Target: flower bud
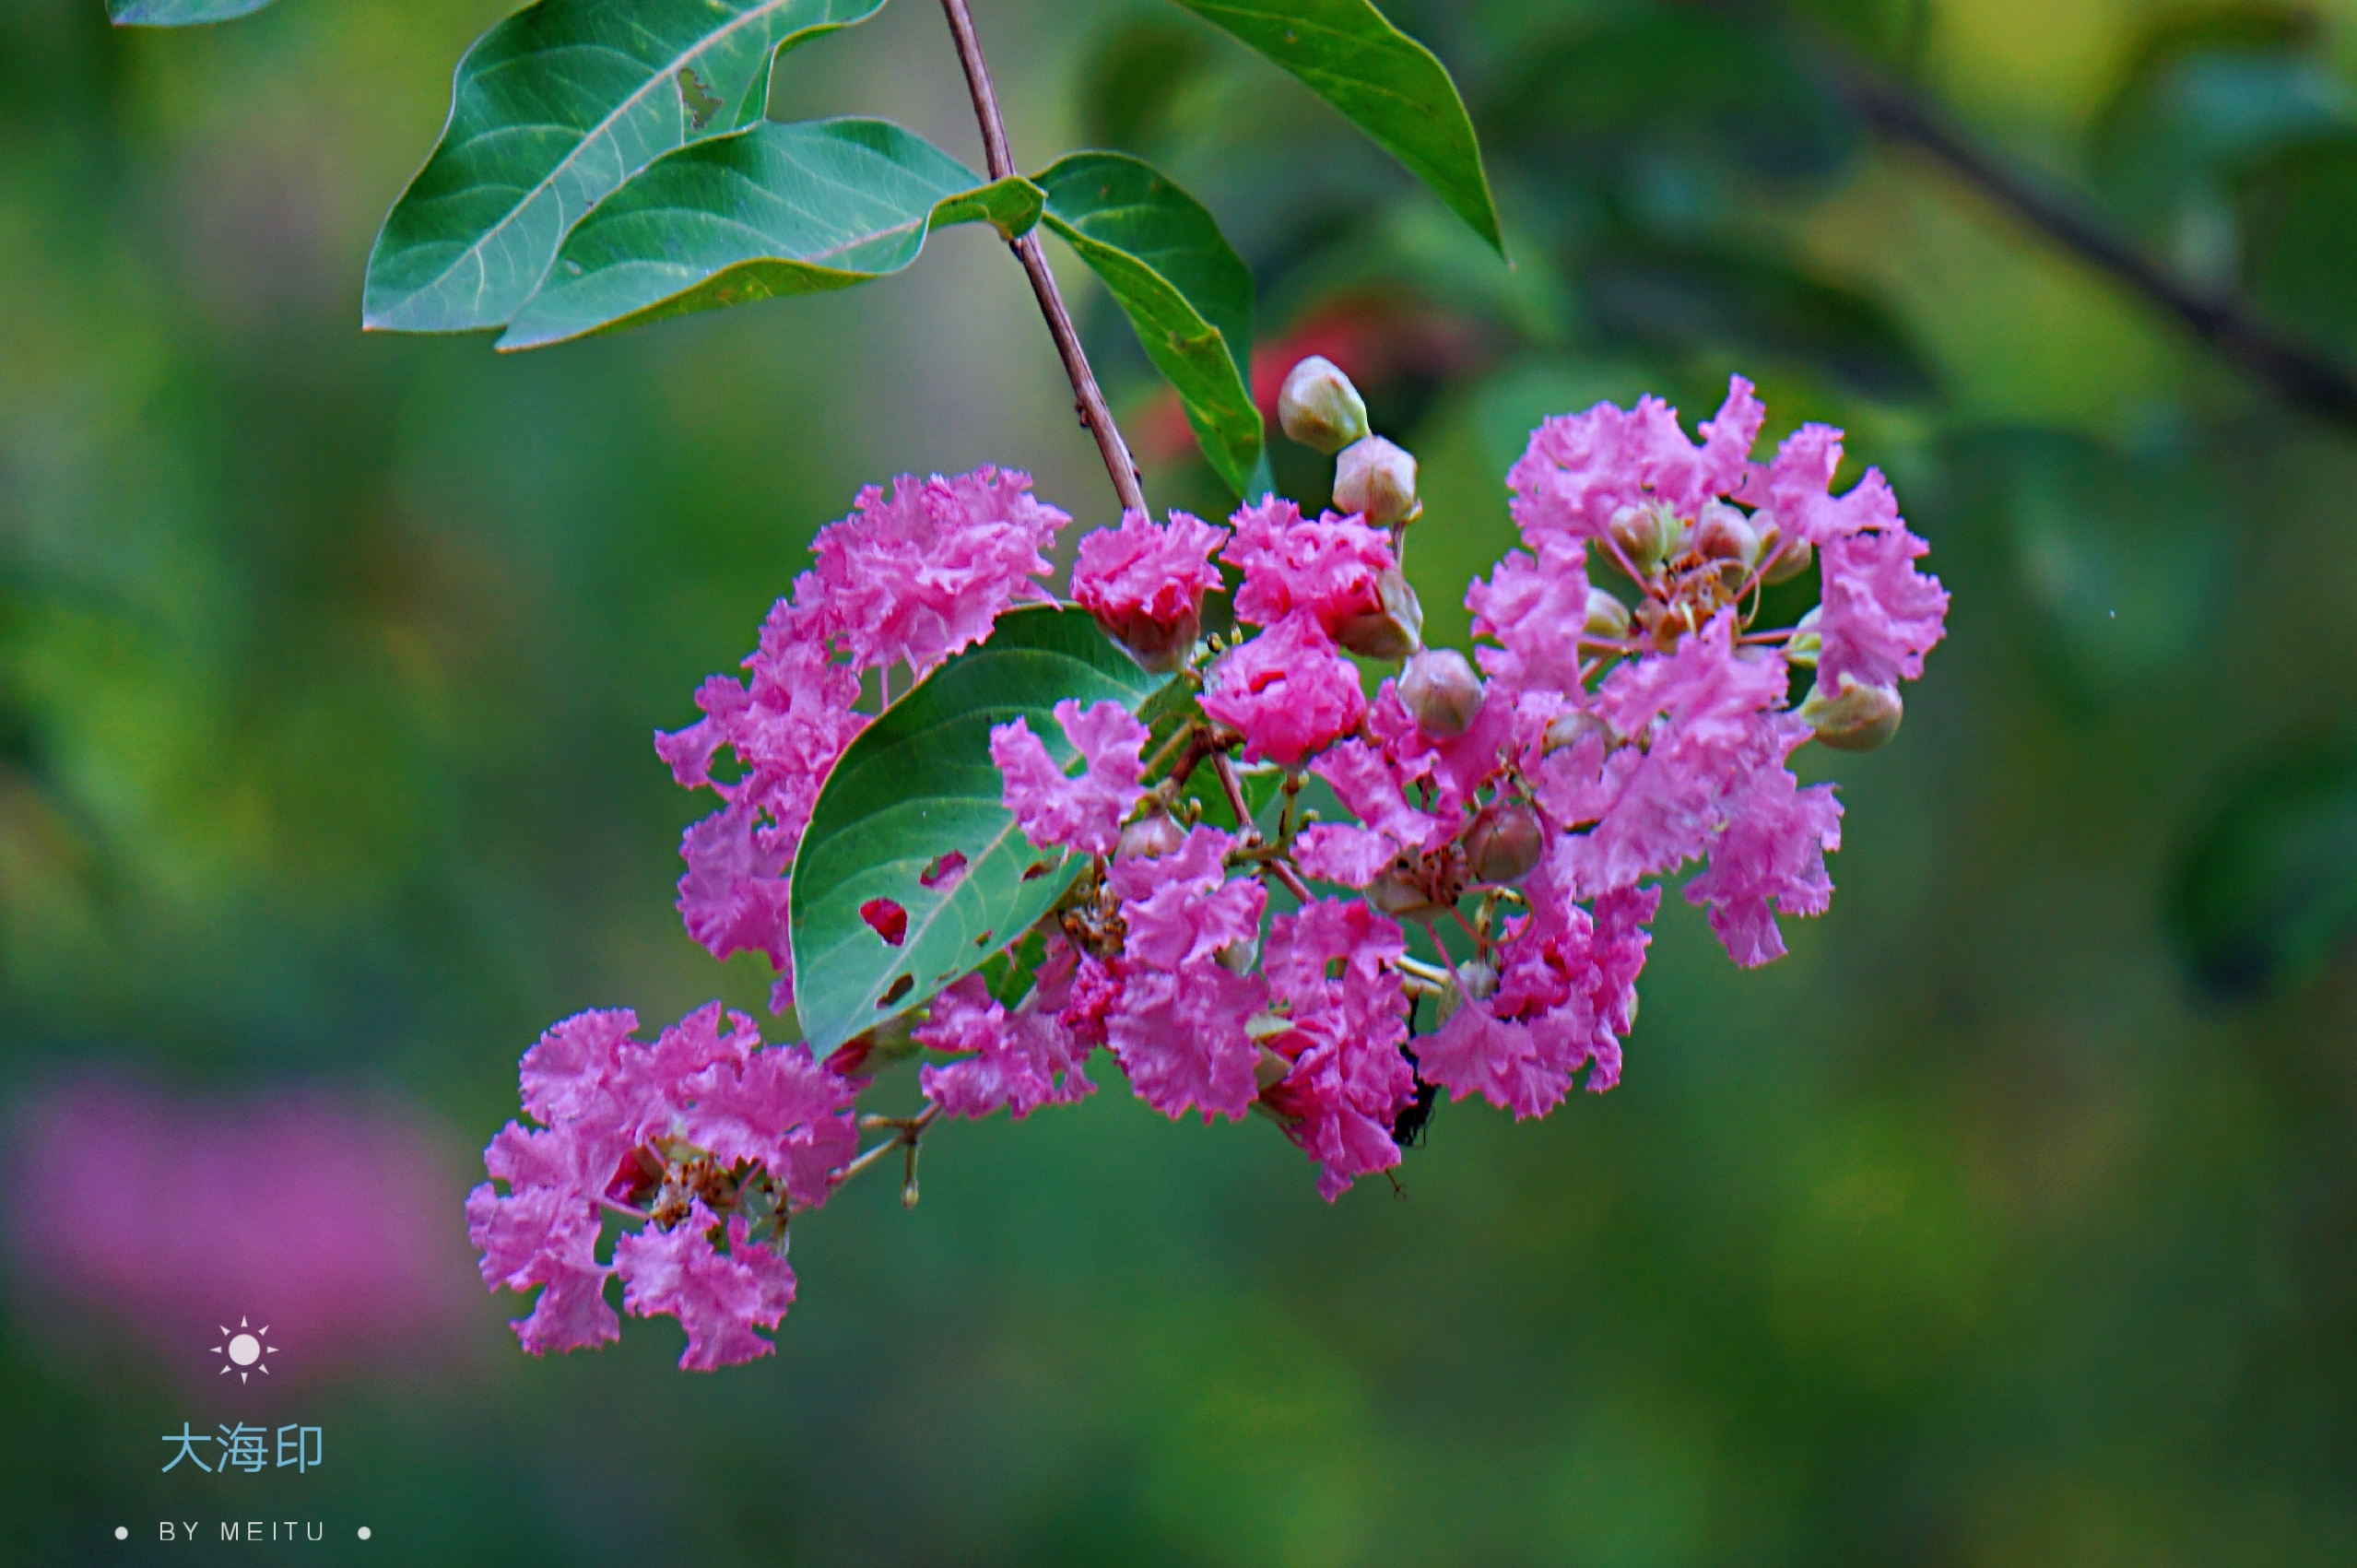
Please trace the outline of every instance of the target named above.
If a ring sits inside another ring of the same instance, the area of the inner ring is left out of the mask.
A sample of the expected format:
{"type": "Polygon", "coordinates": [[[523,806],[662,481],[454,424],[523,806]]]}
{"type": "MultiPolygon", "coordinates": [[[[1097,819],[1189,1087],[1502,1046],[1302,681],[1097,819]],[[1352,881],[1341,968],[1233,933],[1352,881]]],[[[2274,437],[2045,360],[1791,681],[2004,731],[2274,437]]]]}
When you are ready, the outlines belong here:
{"type": "Polygon", "coordinates": [[[1121,833],[1116,851],[1117,857],[1125,859],[1152,858],[1174,853],[1183,846],[1185,835],[1177,823],[1164,811],[1155,810],[1127,825],[1121,833]]]}
{"type": "Polygon", "coordinates": [[[1649,574],[1674,552],[1681,529],[1675,516],[1666,508],[1655,503],[1639,506],[1623,506],[1614,513],[1608,525],[1611,540],[1641,575],[1649,574]]]}
{"type": "Polygon", "coordinates": [[[1697,517],[1693,548],[1703,558],[1737,561],[1747,571],[1760,560],[1761,539],[1752,524],[1736,507],[1715,501],[1705,503],[1697,517]]]}
{"type": "Polygon", "coordinates": [[[1397,918],[1425,918],[1451,906],[1436,899],[1425,878],[1409,867],[1396,865],[1380,874],[1363,892],[1367,901],[1381,911],[1397,918]]]}
{"type": "Polygon", "coordinates": [[[1558,714],[1550,720],[1545,729],[1543,744],[1546,751],[1551,752],[1575,745],[1585,737],[1593,735],[1598,737],[1604,749],[1609,750],[1616,744],[1618,738],[1611,725],[1597,713],[1576,710],[1558,714]]]}
{"type": "Polygon", "coordinates": [[[1160,621],[1141,613],[1115,618],[1099,614],[1098,627],[1127,652],[1148,674],[1170,675],[1185,666],[1201,631],[1200,608],[1191,607],[1173,620],[1160,621]]]}
{"type": "Polygon", "coordinates": [[[1584,630],[1588,637],[1607,641],[1618,641],[1627,638],[1631,629],[1631,617],[1626,606],[1609,591],[1599,587],[1591,587],[1587,600],[1584,630]]]}
{"type": "Polygon", "coordinates": [[[1455,649],[1425,649],[1408,660],[1398,682],[1397,694],[1426,736],[1443,739],[1463,734],[1481,709],[1485,695],[1484,685],[1463,653],[1455,649]]]}
{"type": "Polygon", "coordinates": [[[1761,535],[1764,548],[1772,551],[1762,572],[1762,582],[1771,585],[1788,581],[1806,572],[1813,562],[1813,548],[1809,540],[1797,535],[1786,538],[1772,513],[1763,509],[1753,514],[1752,523],[1761,535]]]}
{"type": "Polygon", "coordinates": [[[1258,961],[1259,943],[1255,937],[1252,941],[1230,943],[1220,948],[1214,955],[1218,962],[1231,973],[1240,976],[1249,974],[1258,961]]]}
{"type": "Polygon", "coordinates": [[[1378,593],[1383,608],[1345,619],[1336,630],[1337,641],[1346,649],[1365,657],[1388,660],[1406,657],[1420,649],[1422,617],[1419,597],[1397,568],[1386,568],[1378,577],[1378,593]]]}
{"type": "Polygon", "coordinates": [[[1371,526],[1386,527],[1413,522],[1422,510],[1417,493],[1418,463],[1412,454],[1382,437],[1368,435],[1344,449],[1338,457],[1332,502],[1338,511],[1359,514],[1371,526]]]}
{"type": "Polygon", "coordinates": [[[1493,802],[1478,812],[1467,833],[1466,847],[1470,873],[1478,882],[1510,883],[1517,881],[1537,866],[1545,849],[1545,827],[1534,809],[1515,802],[1493,802]]]}
{"type": "Polygon", "coordinates": [[[1499,983],[1498,972],[1488,963],[1476,960],[1469,960],[1455,966],[1455,974],[1460,989],[1469,1000],[1486,1001],[1496,993],[1499,983]]]}
{"type": "Polygon", "coordinates": [[[1800,667],[1815,668],[1821,653],[1821,635],[1818,628],[1821,607],[1813,607],[1797,621],[1793,634],[1785,643],[1784,652],[1786,664],[1800,667]]]}
{"type": "Polygon", "coordinates": [[[1330,455],[1366,436],[1369,428],[1363,401],[1346,373],[1324,357],[1312,356],[1298,361],[1286,377],[1279,396],[1278,411],[1280,426],[1290,439],[1330,455]]]}
{"type": "Polygon", "coordinates": [[[1894,686],[1865,686],[1845,674],[1840,679],[1836,692],[1828,698],[1820,681],[1800,705],[1797,713],[1814,728],[1817,738],[1831,748],[1846,751],[1868,751],[1879,748],[1895,735],[1902,719],[1903,702],[1894,686]]]}

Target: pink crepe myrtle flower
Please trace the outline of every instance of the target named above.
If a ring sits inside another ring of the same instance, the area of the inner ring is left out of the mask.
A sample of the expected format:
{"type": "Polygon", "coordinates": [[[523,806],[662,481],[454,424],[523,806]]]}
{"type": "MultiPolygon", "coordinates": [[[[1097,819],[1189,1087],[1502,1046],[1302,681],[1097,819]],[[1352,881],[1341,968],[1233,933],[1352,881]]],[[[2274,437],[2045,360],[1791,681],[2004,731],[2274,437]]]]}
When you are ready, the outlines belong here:
{"type": "Polygon", "coordinates": [[[1691,519],[1705,501],[1736,492],[1747,478],[1749,455],[1765,415],[1748,381],[1736,375],[1717,417],[1701,426],[1704,441],[1698,446],[1684,435],[1672,407],[1648,395],[1629,411],[1603,402],[1583,414],[1550,418],[1534,432],[1526,454],[1510,469],[1511,513],[1526,537],[1535,543],[1551,533],[1580,539],[1603,538],[1614,513],[1623,507],[1659,504],[1691,519]]]}
{"type": "Polygon", "coordinates": [[[1237,619],[1252,625],[1273,627],[1299,611],[1313,615],[1330,636],[1349,618],[1382,610],[1379,583],[1383,572],[1397,568],[1388,535],[1353,517],[1329,515],[1306,520],[1293,502],[1271,496],[1240,509],[1230,520],[1235,535],[1220,557],[1242,570],[1244,580],[1233,601],[1237,619]]]}
{"type": "Polygon", "coordinates": [[[1050,571],[1043,551],[1069,516],[1031,496],[1029,476],[987,466],[951,478],[900,477],[889,500],[873,485],[861,490],[852,515],[822,528],[812,544],[817,564],[796,584],[796,607],[823,608],[855,668],[880,668],[904,661],[919,675],[987,635],[997,616],[1019,597],[1046,598],[1036,579],[1050,571]]]}
{"type": "Polygon", "coordinates": [[[1499,648],[1477,648],[1474,657],[1490,678],[1524,690],[1572,693],[1583,687],[1581,640],[1591,588],[1585,569],[1585,548],[1577,538],[1551,532],[1538,538],[1536,557],[1512,550],[1494,568],[1488,582],[1474,580],[1464,599],[1473,616],[1472,633],[1497,641],[1499,648]]]}
{"type": "Polygon", "coordinates": [[[73,1342],[102,1321],[108,1354],[120,1353],[123,1333],[193,1381],[214,1386],[225,1362],[206,1351],[244,1314],[301,1349],[253,1380],[258,1391],[345,1372],[401,1376],[464,1344],[476,1301],[449,1217],[462,1192],[460,1149],[437,1122],[401,1103],[317,1088],[285,1087],[253,1096],[186,1098],[133,1079],[82,1073],[30,1088],[6,1116],[9,1185],[23,1196],[70,1191],[71,1200],[11,1204],[0,1236],[19,1323],[73,1342]]]}
{"type": "Polygon", "coordinates": [[[919,675],[987,635],[997,616],[1019,599],[1047,596],[1035,579],[1050,569],[1043,551],[1068,517],[1031,496],[1027,476],[985,466],[955,477],[898,478],[890,498],[872,485],[860,492],[853,513],[820,529],[812,547],[816,560],[769,614],[756,651],[744,661],[750,685],[715,675],[696,694],[704,719],[678,732],[656,735],[655,748],[683,788],[712,788],[727,805],[686,831],[678,906],[690,935],[719,959],[743,950],[761,953],[781,974],[771,1005],[781,1013],[792,1005],[789,868],[828,771],[869,720],[855,710],[862,673],[905,662],[919,675]],[[733,752],[744,772],[733,782],[713,778],[712,763],[724,748],[733,752]]]}
{"type": "Polygon", "coordinates": [[[750,1223],[740,1214],[726,1220],[729,1253],[720,1254],[710,1238],[723,1225],[701,1199],[695,1199],[686,1220],[666,1231],[651,1228],[624,1235],[617,1241],[615,1271],[625,1280],[624,1304],[635,1316],[675,1316],[686,1331],[689,1341],[678,1363],[683,1370],[710,1371],[772,1354],[775,1347],[752,1330],[777,1326],[795,1299],[796,1279],[782,1253],[750,1242],[750,1223]]]}
{"type": "Polygon", "coordinates": [[[1101,701],[1083,712],[1073,699],[1057,701],[1053,711],[1067,738],[1087,765],[1078,778],[1069,778],[1051,759],[1022,716],[991,730],[990,755],[1005,777],[1004,802],[1031,843],[1038,847],[1069,847],[1092,855],[1110,855],[1118,843],[1123,820],[1142,796],[1138,783],[1147,728],[1114,701],[1101,701]]]}
{"type": "Polygon", "coordinates": [[[917,1043],[937,1051],[962,1055],[948,1065],[925,1064],[919,1072],[922,1092],[948,1114],[977,1119],[1004,1107],[1016,1121],[1044,1105],[1076,1102],[1094,1091],[1082,1067],[1092,1043],[1085,996],[1077,1016],[1068,1018],[1079,958],[1067,943],[1055,940],[1036,973],[1031,993],[1012,1013],[992,996],[980,973],[969,975],[936,996],[928,1021],[912,1032],[917,1043]]]}
{"type": "Polygon", "coordinates": [[[1770,907],[1787,915],[1818,916],[1829,909],[1833,889],[1823,855],[1839,849],[1842,808],[1829,784],[1802,787],[1786,769],[1762,770],[1750,791],[1730,808],[1727,823],[1710,848],[1708,868],[1687,884],[1684,894],[1691,903],[1708,906],[1711,925],[1738,966],[1753,968],[1783,956],[1786,949],[1770,907]]]}
{"type": "Polygon", "coordinates": [[[1365,889],[1388,868],[1399,854],[1399,845],[1381,831],[1343,823],[1317,823],[1300,831],[1293,846],[1293,860],[1303,877],[1353,889],[1365,889]]]}
{"type": "Polygon", "coordinates": [[[1104,1013],[1106,1039],[1137,1094],[1174,1119],[1191,1110],[1241,1120],[1256,1094],[1257,1048],[1246,1030],[1267,993],[1261,976],[1235,974],[1220,961],[1223,951],[1248,950],[1256,943],[1267,893],[1252,879],[1226,880],[1225,858],[1234,841],[1214,829],[1196,826],[1177,851],[1157,857],[1124,857],[1114,862],[1105,879],[1127,928],[1125,952],[1112,967],[1120,983],[1119,997],[1104,1013]]]}
{"type": "Polygon", "coordinates": [[[1223,656],[1213,671],[1211,686],[1201,700],[1206,713],[1243,734],[1247,760],[1267,758],[1290,766],[1357,727],[1367,708],[1356,668],[1341,653],[1313,612],[1296,611],[1223,656]]]}
{"type": "Polygon", "coordinates": [[[1455,821],[1420,811],[1407,804],[1402,780],[1386,753],[1361,740],[1349,738],[1330,748],[1310,764],[1310,771],[1333,787],[1338,798],[1364,825],[1319,823],[1303,830],[1297,842],[1296,859],[1305,876],[1353,888],[1365,888],[1401,855],[1414,855],[1445,842],[1455,831],[1455,821]]]}
{"type": "Polygon", "coordinates": [[[1809,735],[1805,723],[1778,711],[1788,690],[1784,661],[1773,651],[1734,647],[1732,615],[1722,613],[1702,633],[1685,638],[1675,654],[1623,664],[1606,678],[1597,709],[1616,732],[1652,737],[1644,749],[1623,745],[1606,755],[1593,740],[1550,755],[1541,772],[1538,800],[1560,826],[1595,825],[1565,846],[1574,885],[1582,898],[1622,888],[1701,855],[1724,820],[1727,800],[1748,787],[1759,769],[1781,766],[1784,756],[1809,735]]]}
{"type": "Polygon", "coordinates": [[[1504,973],[1496,995],[1486,1000],[1467,999],[1439,1031],[1420,1043],[1417,1072],[1459,1099],[1477,1093],[1520,1119],[1545,1114],[1559,1104],[1584,1067],[1589,1090],[1601,1093],[1618,1084],[1621,1063],[1620,1042],[1633,1022],[1634,984],[1649,938],[1644,928],[1658,903],[1658,889],[1626,890],[1597,899],[1595,914],[1564,898],[1560,885],[1542,880],[1525,889],[1538,893],[1527,925],[1506,947],[1504,973]]]}
{"type": "Polygon", "coordinates": [[[1116,529],[1101,529],[1082,538],[1071,579],[1072,598],[1094,617],[1100,628],[1151,670],[1167,670],[1183,662],[1201,632],[1201,607],[1205,594],[1221,587],[1221,576],[1210,559],[1229,532],[1184,513],[1172,511],[1167,525],[1157,525],[1142,512],[1130,510],[1116,529]]]}
{"type": "Polygon", "coordinates": [[[1937,580],[1916,571],[1912,562],[1927,552],[1928,545],[1895,522],[1889,529],[1851,535],[1824,544],[1818,552],[1822,577],[1822,607],[1817,628],[1822,643],[1818,678],[1833,690],[1846,676],[1862,685],[1883,685],[1921,677],[1924,654],[1943,637],[1948,595],[1937,580]]]}
{"type": "Polygon", "coordinates": [[[519,1072],[524,1109],[545,1126],[509,1122],[485,1152],[490,1180],[467,1197],[468,1236],[482,1254],[481,1272],[487,1287],[542,1291],[532,1313],[514,1326],[525,1349],[536,1354],[594,1346],[617,1338],[619,1324],[603,1291],[609,1273],[633,1284],[637,1267],[661,1271],[624,1300],[633,1312],[679,1315],[691,1334],[683,1365],[705,1368],[763,1352],[757,1336],[713,1338],[698,1315],[712,1300],[737,1300],[747,1268],[764,1281],[756,1304],[791,1301],[792,1273],[734,1253],[728,1267],[703,1262],[688,1240],[659,1241],[666,1206],[691,1198],[711,1229],[705,1197],[766,1182],[780,1205],[819,1206],[857,1147],[851,1108],[860,1085],[818,1064],[806,1044],[763,1046],[751,1020],[710,1003],[645,1045],[632,1038],[638,1020],[629,1010],[586,1012],[555,1025],[525,1054],[519,1072]],[[629,1212],[629,1197],[654,1195],[654,1232],[618,1245],[612,1265],[599,1265],[595,1253],[603,1209],[629,1212]]]}
{"type": "Polygon", "coordinates": [[[1290,1062],[1290,1071],[1261,1097],[1288,1125],[1289,1136],[1320,1165],[1319,1194],[1331,1202],[1361,1175],[1394,1167],[1401,1158],[1392,1130],[1400,1113],[1415,1097],[1417,1078],[1400,1048],[1408,1037],[1408,1006],[1395,965],[1406,949],[1398,925],[1358,901],[1322,900],[1271,919],[1266,963],[1273,993],[1286,1004],[1290,1027],[1271,1040],[1271,1049],[1290,1062]],[[1329,963],[1341,964],[1339,978],[1327,978],[1329,963]]]}
{"type": "Polygon", "coordinates": [[[1310,772],[1329,784],[1341,801],[1361,821],[1403,848],[1420,851],[1436,846],[1449,836],[1453,824],[1410,807],[1404,797],[1402,783],[1384,753],[1362,740],[1348,739],[1329,748],[1310,765],[1310,772]]]}

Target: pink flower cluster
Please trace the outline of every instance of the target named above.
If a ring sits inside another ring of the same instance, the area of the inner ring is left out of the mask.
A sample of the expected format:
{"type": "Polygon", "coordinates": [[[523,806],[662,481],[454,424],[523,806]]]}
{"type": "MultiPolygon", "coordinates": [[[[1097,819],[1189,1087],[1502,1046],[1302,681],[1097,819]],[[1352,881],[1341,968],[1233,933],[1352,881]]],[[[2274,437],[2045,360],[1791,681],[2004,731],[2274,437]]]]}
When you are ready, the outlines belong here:
{"type": "MultiPolygon", "coordinates": [[[[469,1203],[487,1281],[543,1291],[519,1334],[534,1350],[600,1342],[617,1330],[603,1280],[619,1273],[629,1311],[678,1316],[695,1367],[757,1356],[793,1294],[784,1222],[889,1148],[854,1159],[856,1073],[916,1054],[922,1114],[871,1119],[910,1148],[935,1117],[1021,1116],[1092,1093],[1088,1058],[1108,1048],[1136,1093],[1168,1116],[1268,1117],[1314,1161],[1325,1197],[1394,1166],[1437,1095],[1479,1096],[1523,1118],[1618,1083],[1663,878],[1697,866],[1683,886],[1738,965],[1782,956],[1781,918],[1825,912],[1842,813],[1830,784],[1801,785],[1788,760],[1807,742],[1863,750],[1889,738],[1948,608],[1879,471],[1834,495],[1841,433],[1806,425],[1757,461],[1764,408],[1738,377],[1697,442],[1656,399],[1546,420],[1508,476],[1523,545],[1467,589],[1475,654],[1420,646],[1421,613],[1398,565],[1401,532],[1420,516],[1413,458],[1386,443],[1385,526],[1267,497],[1219,525],[1134,513],[1079,542],[1072,595],[1146,669],[1169,674],[1153,730],[1117,702],[1065,701],[991,730],[1006,811],[1043,861],[1079,868],[1048,914],[821,1065],[801,1046],[761,1047],[748,1020],[707,1008],[646,1047],[629,1041],[630,1014],[586,1014],[555,1029],[524,1058],[524,1106],[544,1126],[510,1126],[487,1156],[494,1177],[469,1203]],[[1789,626],[1759,624],[1770,591],[1816,572],[1819,604],[1789,626]],[[1233,631],[1204,639],[1206,597],[1232,585],[1233,631]],[[601,1213],[642,1220],[598,1262],[601,1213]],[[1400,663],[1369,690],[1353,656],[1400,663]],[[1807,700],[1790,701],[1796,672],[1815,671],[1807,700]]],[[[820,532],[817,565],[768,620],[748,685],[716,677],[697,697],[705,720],[657,743],[682,784],[713,788],[725,808],[689,831],[680,904],[691,932],[715,952],[761,950],[790,978],[784,878],[829,767],[863,725],[861,676],[903,664],[920,678],[1036,587],[1061,514],[1031,499],[1022,477],[987,470],[862,494],[857,513],[820,532]],[[732,782],[712,775],[722,746],[743,768],[732,782]]],[[[907,929],[899,905],[876,900],[862,916],[895,947],[907,929]]]]}
{"type": "Polygon", "coordinates": [[[469,1230],[488,1287],[541,1291],[531,1314],[514,1325],[524,1348],[536,1353],[593,1346],[617,1338],[619,1322],[604,1289],[610,1275],[624,1280],[623,1304],[637,1316],[674,1315],[689,1334],[681,1366],[703,1371],[771,1352],[753,1326],[774,1326],[795,1297],[795,1277],[784,1256],[787,1213],[821,1205],[857,1145],[851,1108],[865,1081],[831,1071],[800,1044],[762,1045],[752,1020],[711,1003],[645,1045],[631,1039],[638,1019],[630,1011],[586,1011],[552,1027],[522,1058],[522,1105],[541,1126],[509,1122],[485,1152],[491,1177],[467,1197],[469,1230]],[[610,1263],[600,1263],[596,1247],[608,1215],[639,1224],[616,1241],[610,1263]],[[774,1236],[757,1243],[751,1233],[756,1217],[767,1221],[774,1236]],[[725,1230],[726,1253],[713,1244],[725,1230]]]}
{"type": "Polygon", "coordinates": [[[986,636],[999,614],[1019,598],[1047,598],[1037,580],[1050,570],[1043,552],[1069,517],[1031,497],[1027,475],[984,467],[953,478],[901,477],[889,499],[875,486],[861,491],[853,514],[820,529],[812,546],[817,560],[766,619],[758,647],[744,662],[750,682],[711,677],[695,696],[704,719],[677,733],[657,735],[654,746],[682,788],[710,787],[725,804],[685,834],[678,907],[690,935],[718,959],[741,951],[760,952],[779,973],[772,1008],[783,1013],[793,1000],[788,872],[826,772],[868,720],[856,710],[864,675],[904,666],[915,678],[986,636]],[[714,755],[725,748],[742,770],[733,781],[713,776],[714,755]]]}

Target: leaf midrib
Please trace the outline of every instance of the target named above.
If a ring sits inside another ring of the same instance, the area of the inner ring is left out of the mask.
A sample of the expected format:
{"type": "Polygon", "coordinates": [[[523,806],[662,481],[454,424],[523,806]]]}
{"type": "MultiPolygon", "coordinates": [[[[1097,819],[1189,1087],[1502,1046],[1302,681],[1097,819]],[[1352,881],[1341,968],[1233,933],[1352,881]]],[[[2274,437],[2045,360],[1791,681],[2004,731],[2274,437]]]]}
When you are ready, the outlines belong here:
{"type": "Polygon", "coordinates": [[[481,255],[493,238],[514,224],[524,211],[551,187],[557,179],[580,159],[584,148],[617,124],[624,114],[648,99],[659,87],[675,82],[677,72],[719,41],[731,37],[741,28],[785,10],[799,0],[771,0],[713,32],[704,35],[690,47],[676,56],[581,136],[572,148],[535,184],[521,188],[524,193],[498,221],[460,252],[441,273],[404,295],[403,304],[441,288],[469,258],[481,255]]]}

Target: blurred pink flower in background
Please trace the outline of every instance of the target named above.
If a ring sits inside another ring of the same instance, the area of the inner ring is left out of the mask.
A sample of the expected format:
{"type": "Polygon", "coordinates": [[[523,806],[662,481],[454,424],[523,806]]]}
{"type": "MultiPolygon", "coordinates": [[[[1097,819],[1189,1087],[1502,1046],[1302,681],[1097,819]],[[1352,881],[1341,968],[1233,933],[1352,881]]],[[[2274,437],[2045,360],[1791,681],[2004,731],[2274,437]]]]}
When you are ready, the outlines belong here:
{"type": "Polygon", "coordinates": [[[463,1169],[442,1128],[410,1107],[289,1090],[247,1099],[178,1100],[123,1079],[87,1076],[62,1080],[17,1103],[8,1117],[12,1204],[6,1227],[7,1273],[25,1327],[80,1339],[87,1308],[135,1331],[176,1372],[203,1381],[219,1376],[219,1328],[245,1318],[272,1329],[271,1381],[303,1381],[335,1370],[415,1370],[420,1360],[451,1362],[453,1348],[491,1340],[466,1328],[482,1319],[463,1224],[463,1169]]]}

